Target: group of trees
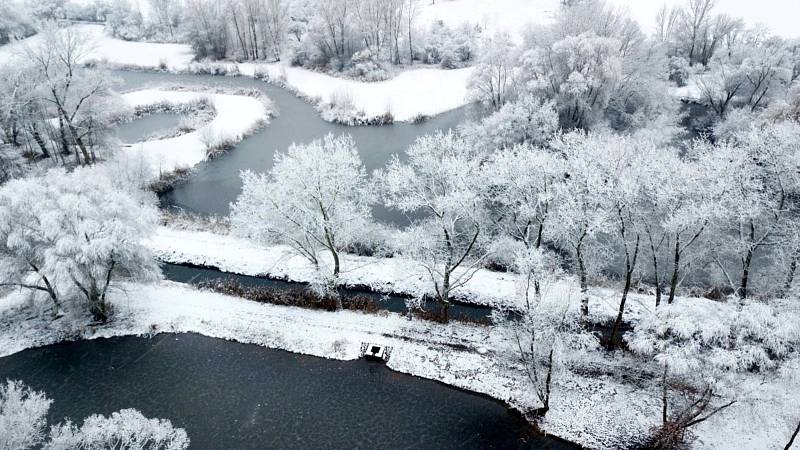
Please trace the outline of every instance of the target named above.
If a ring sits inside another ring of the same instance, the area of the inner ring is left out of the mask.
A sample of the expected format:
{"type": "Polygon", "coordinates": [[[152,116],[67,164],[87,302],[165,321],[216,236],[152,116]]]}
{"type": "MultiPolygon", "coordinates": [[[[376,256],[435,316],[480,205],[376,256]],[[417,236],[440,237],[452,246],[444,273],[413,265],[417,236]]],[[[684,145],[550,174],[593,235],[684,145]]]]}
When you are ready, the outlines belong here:
{"type": "Polygon", "coordinates": [[[457,32],[440,23],[434,24],[430,30],[421,29],[417,26],[418,0],[230,0],[223,2],[204,0],[189,0],[182,23],[186,33],[185,37],[194,49],[198,57],[270,60],[288,59],[292,64],[343,71],[354,77],[372,81],[389,77],[390,66],[418,61],[442,65],[449,68],[459,66],[472,59],[477,31],[467,26],[457,32]]]}
{"type": "Polygon", "coordinates": [[[51,426],[49,433],[46,429],[48,412],[53,401],[42,392],[32,390],[21,382],[8,380],[4,385],[0,385],[0,450],[25,450],[33,448],[41,448],[49,450],[86,450],[103,448],[125,450],[147,449],[152,450],[180,450],[188,448],[190,441],[184,429],[174,428],[169,420],[157,419],[148,419],[135,409],[126,409],[112,413],[109,417],[93,415],[85,419],[80,427],[69,421],[51,426]]]}
{"type": "Polygon", "coordinates": [[[37,43],[23,47],[9,60],[0,65],[0,141],[17,148],[30,159],[60,159],[65,165],[73,161],[78,165],[90,165],[98,160],[97,149],[105,148],[111,126],[127,109],[110,91],[111,80],[106,72],[83,69],[81,61],[90,49],[85,37],[74,28],[62,28],[51,22],[43,27],[37,43]]]}
{"type": "Polygon", "coordinates": [[[658,41],[647,37],[627,14],[600,1],[586,0],[562,8],[557,14],[553,23],[532,28],[525,34],[522,44],[516,45],[507,35],[499,34],[483,39],[470,89],[473,99],[482,103],[490,113],[498,114],[505,105],[529,101],[530,96],[550,102],[543,106],[556,112],[560,126],[565,129],[590,129],[604,124],[621,131],[639,128],[660,115],[675,115],[674,102],[666,102],[666,58],[658,41]]]}
{"type": "Polygon", "coordinates": [[[455,290],[469,280],[476,269],[491,262],[512,269],[515,263],[510,256],[532,249],[545,251],[571,265],[580,282],[583,319],[588,317],[590,280],[599,278],[620,279],[621,301],[611,346],[617,342],[627,295],[638,281],[652,284],[657,306],[663,298],[671,304],[687,279],[693,285],[718,288],[741,296],[784,296],[792,289],[798,258],[797,197],[800,192],[800,124],[784,122],[738,134],[736,139],[717,143],[699,139],[686,149],[664,146],[648,136],[578,131],[557,135],[543,145],[519,144],[492,151],[471,144],[470,139],[452,131],[420,137],[407,151],[406,158],[393,160],[386,169],[373,174],[374,191],[350,137],[328,137],[305,146],[293,146],[287,154],[279,154],[269,175],[243,174],[245,189],[233,209],[233,226],[243,234],[267,242],[289,244],[316,266],[321,266],[320,251],[330,252],[334,287],[343,264],[341,254],[353,249],[370,218],[370,205],[376,201],[373,191],[379,192],[384,205],[407,214],[413,221],[395,249],[417,260],[430,276],[432,294],[447,308],[455,290]]]}

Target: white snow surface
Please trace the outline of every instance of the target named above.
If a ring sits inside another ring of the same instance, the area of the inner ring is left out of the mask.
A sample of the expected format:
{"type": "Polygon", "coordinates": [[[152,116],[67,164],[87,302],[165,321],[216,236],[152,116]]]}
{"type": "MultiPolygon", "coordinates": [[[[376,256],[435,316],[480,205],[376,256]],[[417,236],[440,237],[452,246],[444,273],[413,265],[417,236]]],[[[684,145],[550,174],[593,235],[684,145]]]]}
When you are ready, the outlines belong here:
{"type": "MultiPolygon", "coordinates": [[[[153,43],[126,41],[109,37],[105,32],[103,25],[85,24],[73,26],[87,39],[88,49],[81,62],[102,61],[118,65],[127,65],[148,68],[158,68],[163,62],[169,69],[179,69],[187,66],[192,60],[194,56],[189,46],[184,44],[153,43]]],[[[39,35],[35,35],[29,38],[4,46],[0,46],[0,63],[21,53],[25,46],[37,45],[43,38],[39,35]]]]}
{"type": "Polygon", "coordinates": [[[242,74],[252,76],[257,69],[266,70],[274,80],[285,78],[286,85],[308,99],[318,98],[329,104],[333,96],[347,96],[352,100],[356,108],[364,112],[368,118],[379,116],[390,111],[396,121],[409,121],[420,115],[431,116],[463,106],[468,103],[467,90],[467,83],[473,71],[472,67],[450,70],[435,68],[422,68],[405,70],[390,80],[378,82],[363,82],[341,78],[296,67],[290,67],[283,63],[262,64],[242,63],[238,67],[242,74]]]}
{"type": "Polygon", "coordinates": [[[216,116],[209,123],[190,133],[165,139],[147,141],[123,147],[129,155],[143,158],[157,171],[171,171],[178,168],[190,168],[206,159],[206,144],[203,140],[213,136],[214,140],[226,140],[238,142],[260,125],[268,121],[272,111],[259,99],[244,95],[235,95],[204,92],[145,89],[122,94],[123,99],[132,107],[146,106],[164,102],[174,104],[187,104],[202,98],[208,98],[216,111],[216,116]]]}

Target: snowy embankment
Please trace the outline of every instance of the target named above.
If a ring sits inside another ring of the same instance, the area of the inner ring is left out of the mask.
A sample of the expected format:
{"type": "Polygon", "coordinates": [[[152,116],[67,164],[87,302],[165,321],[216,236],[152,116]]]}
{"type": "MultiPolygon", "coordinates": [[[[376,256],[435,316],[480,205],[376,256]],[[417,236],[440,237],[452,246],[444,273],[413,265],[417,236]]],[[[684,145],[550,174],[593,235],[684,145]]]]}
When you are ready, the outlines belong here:
{"type": "MultiPolygon", "coordinates": [[[[70,339],[89,339],[127,335],[147,335],[160,332],[196,332],[204,335],[328,358],[346,360],[359,358],[361,342],[379,343],[393,347],[388,365],[392,369],[490,395],[522,410],[539,406],[519,363],[512,332],[506,325],[482,326],[454,323],[443,325],[384,312],[374,315],[348,311],[329,312],[263,304],[196,289],[179,283],[163,282],[156,285],[123,285],[124,289],[110,294],[116,319],[104,326],[89,327],[85,319],[72,320],[65,317],[50,323],[47,317],[30,317],[30,310],[18,307],[26,302],[27,292],[14,291],[0,302],[0,357],[33,347],[51,344],[70,339]]],[[[551,408],[541,425],[544,431],[591,448],[621,448],[647,433],[660,419],[660,384],[637,367],[630,357],[597,353],[585,360],[581,371],[563,371],[555,378],[551,408]]],[[[800,388],[800,380],[765,383],[761,377],[742,375],[741,385],[758,391],[759,395],[739,402],[723,414],[711,418],[698,432],[697,448],[720,450],[737,447],[759,449],[778,448],[785,424],[792,420],[790,394],[800,388]]]]}
{"type": "Polygon", "coordinates": [[[215,117],[208,123],[193,132],[175,137],[142,142],[125,147],[125,151],[131,156],[143,158],[157,173],[192,167],[206,159],[209,147],[226,142],[236,143],[258,127],[268,122],[273,110],[267,101],[249,96],[204,92],[146,89],[127,93],[121,97],[133,108],[141,108],[162,103],[178,105],[192,103],[204,98],[209,100],[216,112],[215,117]]]}

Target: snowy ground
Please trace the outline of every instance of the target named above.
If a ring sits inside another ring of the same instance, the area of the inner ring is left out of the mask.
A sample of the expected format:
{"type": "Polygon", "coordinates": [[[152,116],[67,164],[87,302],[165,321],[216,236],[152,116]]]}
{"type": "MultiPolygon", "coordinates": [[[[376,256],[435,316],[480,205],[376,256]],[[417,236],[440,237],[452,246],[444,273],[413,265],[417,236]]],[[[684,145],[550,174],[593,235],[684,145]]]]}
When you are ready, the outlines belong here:
{"type": "MultiPolygon", "coordinates": [[[[24,293],[14,291],[0,301],[0,357],[32,347],[51,344],[67,339],[87,339],[125,335],[146,335],[159,332],[196,332],[204,335],[330,358],[347,360],[358,358],[361,342],[381,343],[393,347],[389,366],[395,370],[441,381],[459,387],[488,394],[521,409],[536,407],[538,402],[525,384],[509,329],[504,325],[490,327],[453,323],[445,325],[410,319],[391,313],[372,315],[349,311],[329,312],[261,304],[168,282],[155,285],[128,285],[110,295],[117,318],[103,327],[85,327],[86,323],[63,318],[53,322],[32,315],[29,309],[19,308],[27,301],[24,293]]],[[[542,426],[545,431],[591,448],[619,448],[644,435],[659,419],[659,387],[646,372],[639,372],[630,358],[596,353],[589,358],[581,371],[565,371],[555,378],[552,408],[542,426]]],[[[741,402],[698,429],[697,448],[719,449],[742,448],[762,449],[775,448],[784,441],[784,430],[793,419],[789,394],[800,387],[799,382],[762,384],[764,380],[743,377],[742,384],[757,390],[758,396],[741,402]]]]}
{"type": "MultiPolygon", "coordinates": [[[[153,68],[159,67],[162,63],[171,69],[179,69],[188,65],[193,59],[193,53],[188,45],[180,44],[151,43],[127,41],[110,38],[105,34],[103,25],[87,24],[83,25],[73,25],[77,32],[86,38],[89,50],[82,58],[82,62],[97,61],[103,61],[122,66],[128,65],[153,68]]],[[[0,62],[6,60],[23,51],[26,45],[37,45],[41,40],[41,35],[35,35],[27,39],[5,46],[0,46],[0,62]]]]}
{"type": "Polygon", "coordinates": [[[129,155],[142,158],[149,163],[156,173],[167,172],[180,168],[189,168],[206,159],[208,145],[225,141],[237,142],[260,125],[266,123],[273,112],[268,102],[249,96],[204,92],[146,89],[126,93],[122,97],[131,107],[142,107],[160,103],[187,104],[202,98],[208,98],[216,111],[216,115],[209,123],[190,133],[171,138],[147,141],[123,147],[129,155]]]}

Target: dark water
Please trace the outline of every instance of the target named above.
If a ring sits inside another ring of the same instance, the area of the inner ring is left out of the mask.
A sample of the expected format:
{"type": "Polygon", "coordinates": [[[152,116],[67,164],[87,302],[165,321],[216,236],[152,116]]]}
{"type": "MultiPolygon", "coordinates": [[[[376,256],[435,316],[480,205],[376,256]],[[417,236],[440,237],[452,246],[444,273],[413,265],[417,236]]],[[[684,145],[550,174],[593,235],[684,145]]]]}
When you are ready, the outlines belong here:
{"type": "Polygon", "coordinates": [[[161,113],[154,113],[139,119],[119,125],[115,130],[117,136],[122,143],[132,143],[139,142],[157,133],[163,133],[177,127],[183,116],[179,114],[161,113]]]}
{"type": "Polygon", "coordinates": [[[51,425],[69,416],[77,422],[94,413],[107,415],[122,408],[138,408],[145,416],[165,418],[186,429],[194,449],[248,449],[265,448],[288,449],[335,448],[436,449],[573,449],[577,447],[540,436],[531,436],[525,421],[496,401],[427,380],[393,372],[381,364],[364,361],[341,362],[300,355],[191,334],[164,334],[151,338],[126,337],[64,343],[26,351],[0,359],[0,379],[20,379],[36,390],[45,391],[54,401],[50,411],[51,425]]]}
{"type": "MultiPolygon", "coordinates": [[[[401,157],[407,148],[418,136],[455,127],[465,116],[465,108],[444,113],[421,124],[399,124],[383,126],[351,127],[329,123],[321,119],[317,111],[309,104],[285,90],[248,77],[230,77],[203,75],[181,75],[120,71],[113,74],[120,82],[118,90],[124,91],[165,84],[203,85],[213,87],[256,88],[265,92],[277,107],[279,115],[265,128],[244,140],[232,151],[219,158],[197,165],[189,181],[179,186],[163,198],[166,205],[205,215],[227,215],[230,203],[234,201],[241,191],[240,171],[246,169],[264,173],[272,167],[275,150],[286,151],[292,143],[303,143],[320,138],[329,133],[339,134],[348,133],[354,138],[365,166],[369,172],[384,166],[394,153],[401,157]]],[[[375,217],[382,222],[403,225],[409,222],[402,214],[379,207],[375,209],[375,217]]]]}
{"type": "MultiPolygon", "coordinates": [[[[244,286],[253,287],[268,287],[274,289],[290,291],[296,291],[308,289],[308,285],[304,283],[298,283],[224,272],[211,268],[172,264],[162,264],[161,268],[166,279],[182,283],[197,284],[201,282],[222,279],[235,281],[244,286]]],[[[383,309],[398,313],[405,313],[409,310],[406,306],[406,298],[394,295],[385,295],[368,291],[348,289],[341,289],[340,293],[347,297],[361,296],[371,298],[383,309]]],[[[469,318],[478,320],[491,319],[492,307],[462,303],[452,303],[449,309],[450,316],[456,318],[463,316],[469,318]]],[[[429,302],[425,305],[426,309],[439,308],[434,302],[429,302]]]]}

